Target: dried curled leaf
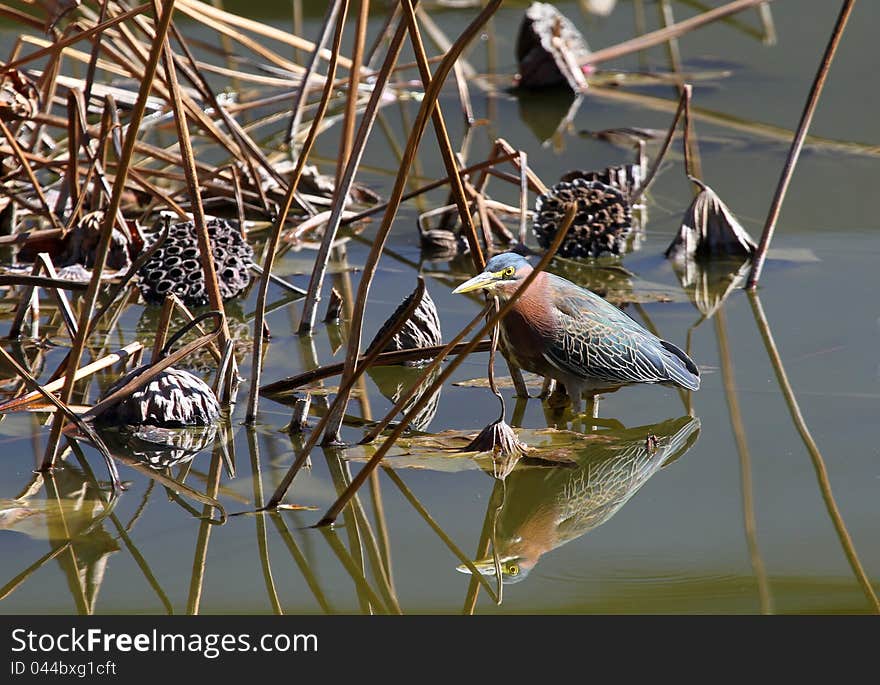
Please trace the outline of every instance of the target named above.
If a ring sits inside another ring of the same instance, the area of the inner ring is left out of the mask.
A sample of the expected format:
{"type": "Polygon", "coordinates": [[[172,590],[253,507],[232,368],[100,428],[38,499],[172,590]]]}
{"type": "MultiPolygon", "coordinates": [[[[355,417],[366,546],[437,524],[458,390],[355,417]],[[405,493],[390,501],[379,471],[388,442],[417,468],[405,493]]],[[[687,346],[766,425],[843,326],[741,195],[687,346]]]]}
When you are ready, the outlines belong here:
{"type": "Polygon", "coordinates": [[[757,246],[755,242],[716,193],[700,181],[692,177],[692,181],[702,189],[686,211],[679,231],[665,253],[666,258],[679,259],[696,256],[714,257],[722,255],[752,256],[757,246]]]}
{"type": "MultiPolygon", "coordinates": [[[[381,352],[397,351],[438,345],[442,344],[442,333],[437,308],[426,289],[418,305],[399,331],[394,335],[389,343],[381,352]]],[[[390,326],[394,323],[409,305],[418,292],[417,287],[401,303],[379,330],[366,350],[368,354],[390,326]]],[[[407,365],[417,365],[431,360],[420,360],[415,362],[407,362],[407,365]]]]}
{"type": "Polygon", "coordinates": [[[80,6],[82,0],[23,0],[27,3],[35,6],[42,10],[45,23],[45,29],[48,31],[54,27],[65,15],[80,6]]]}
{"type": "Polygon", "coordinates": [[[0,78],[0,120],[7,121],[18,119],[26,119],[34,116],[39,110],[39,93],[33,82],[20,71],[14,69],[3,74],[0,78]]]}
{"type": "Polygon", "coordinates": [[[516,52],[518,64],[518,86],[525,88],[542,88],[567,85],[575,92],[582,90],[587,85],[580,65],[586,62],[590,52],[585,40],[574,24],[549,3],[534,2],[526,11],[517,37],[516,52]]]}
{"type": "MultiPolygon", "coordinates": [[[[101,209],[85,215],[69,233],[64,237],[64,247],[59,259],[60,266],[68,266],[74,264],[81,264],[89,269],[94,265],[97,248],[100,240],[102,224],[104,220],[104,213],[101,209]]],[[[112,230],[111,239],[106,265],[109,269],[118,270],[125,269],[130,266],[132,253],[131,241],[128,236],[114,226],[112,230]]]]}

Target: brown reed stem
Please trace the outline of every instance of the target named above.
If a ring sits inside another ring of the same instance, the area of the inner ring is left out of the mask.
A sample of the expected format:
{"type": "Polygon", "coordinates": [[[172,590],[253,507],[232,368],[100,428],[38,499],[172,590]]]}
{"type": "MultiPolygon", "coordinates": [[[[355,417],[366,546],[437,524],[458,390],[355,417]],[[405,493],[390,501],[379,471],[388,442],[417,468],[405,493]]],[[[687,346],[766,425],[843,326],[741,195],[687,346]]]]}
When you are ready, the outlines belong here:
{"type": "MultiPolygon", "coordinates": [[[[259,555],[268,597],[274,614],[280,615],[284,613],[278,597],[270,562],[265,513],[258,513],[256,520],[256,531],[259,555]]],[[[255,431],[251,429],[246,429],[247,441],[251,463],[253,486],[254,502],[256,507],[262,507],[263,499],[263,489],[261,463],[258,440],[255,431]]]]}
{"type": "MultiPolygon", "coordinates": [[[[198,0],[181,0],[180,10],[191,15],[198,15],[207,20],[214,20],[219,23],[231,25],[241,28],[305,51],[313,51],[315,44],[298,36],[292,35],[287,31],[280,30],[272,26],[237,15],[214,7],[198,0]]],[[[341,67],[347,69],[351,68],[351,60],[338,54],[338,62],[341,67]]],[[[324,50],[320,55],[322,59],[329,60],[334,55],[332,51],[324,50]]]]}
{"type": "MultiPolygon", "coordinates": [[[[52,288],[51,292],[58,306],[69,335],[72,340],[76,334],[76,321],[70,303],[64,290],[59,288],[52,288]]],[[[51,259],[47,253],[38,253],[37,260],[42,266],[48,277],[55,279],[59,277],[58,276],[51,259]]]]}
{"type": "MultiPolygon", "coordinates": [[[[141,342],[135,341],[115,352],[105,356],[77,370],[74,381],[80,380],[122,361],[126,361],[143,348],[141,342]]],[[[46,393],[58,391],[63,387],[65,379],[61,378],[49,382],[42,386],[43,393],[34,391],[0,404],[0,413],[7,413],[23,409],[29,404],[37,400],[46,393]]]]}
{"type": "Polygon", "coordinates": [[[766,2],[771,0],[736,0],[727,4],[665,28],[654,31],[607,48],[590,53],[585,59],[581,66],[592,65],[607,61],[663,43],[730,15],[766,2]]]}
{"type": "Polygon", "coordinates": [[[160,359],[161,353],[165,345],[173,313],[176,307],[177,296],[172,292],[171,295],[166,297],[163,301],[155,331],[155,336],[150,359],[151,363],[157,363],[160,359]]]}
{"type": "MultiPolygon", "coordinates": [[[[400,396],[394,405],[386,414],[384,418],[371,428],[369,432],[359,441],[360,445],[370,443],[378,437],[416,394],[422,390],[435,371],[440,366],[451,351],[460,347],[459,343],[478,325],[489,312],[491,306],[487,305],[448,343],[444,346],[440,353],[436,355],[428,365],[422,369],[419,378],[408,387],[400,396]]],[[[468,344],[463,344],[462,353],[468,344]]],[[[491,350],[491,340],[489,344],[491,350]]]]}
{"type": "Polygon", "coordinates": [[[360,0],[359,10],[352,54],[352,67],[349,72],[348,87],[346,101],[342,134],[340,139],[339,158],[335,171],[334,202],[345,202],[345,197],[339,195],[340,181],[352,147],[352,142],[355,132],[355,121],[357,117],[357,106],[362,63],[370,8],[370,0],[360,0]]]}
{"type": "MultiPolygon", "coordinates": [[[[479,539],[475,558],[480,559],[485,558],[489,552],[490,547],[493,543],[492,538],[494,534],[497,510],[492,504],[500,498],[503,505],[505,489],[505,481],[495,479],[493,490],[489,497],[487,509],[479,539]]],[[[473,615],[481,583],[478,577],[472,575],[469,584],[462,613],[468,615],[473,615]]],[[[489,593],[491,597],[495,591],[489,593]]]]}
{"type": "MultiPolygon", "coordinates": [[[[305,372],[279,380],[261,387],[261,393],[267,396],[276,396],[304,385],[340,374],[344,369],[344,363],[338,363],[321,366],[305,372]]],[[[460,353],[466,345],[461,343],[454,346],[441,345],[382,353],[376,357],[370,366],[394,365],[426,358],[445,357],[460,353]]],[[[489,350],[490,340],[485,340],[475,348],[474,352],[484,352],[489,350]]],[[[359,366],[363,364],[366,357],[362,355],[358,361],[359,366]]]]}
{"type": "Polygon", "coordinates": [[[396,595],[391,557],[391,551],[389,535],[382,494],[378,473],[374,472],[370,480],[370,489],[373,512],[377,530],[377,541],[380,546],[381,557],[390,590],[396,595]]]}
{"type": "Polygon", "coordinates": [[[174,115],[174,119],[190,203],[205,283],[210,308],[220,313],[220,328],[219,345],[222,349],[230,339],[229,330],[213,256],[212,246],[207,229],[195,163],[195,159],[175,66],[173,53],[167,33],[163,37],[163,51],[166,80],[171,96],[170,102],[174,115]]]}
{"type": "MultiPolygon", "coordinates": [[[[673,119],[666,136],[644,180],[638,188],[633,192],[631,201],[634,205],[647,190],[654,179],[659,169],[662,162],[670,147],[680,120],[685,110],[687,102],[687,90],[683,90],[678,103],[673,119]]],[[[684,149],[687,150],[686,144],[684,149]]]]}
{"type": "MultiPolygon", "coordinates": [[[[353,146],[340,181],[336,189],[336,198],[346,198],[351,187],[379,109],[381,98],[391,72],[399,56],[406,30],[402,20],[398,26],[387,50],[384,62],[373,84],[373,89],[364,112],[353,146]]],[[[323,239],[314,263],[307,294],[298,331],[301,335],[310,334],[314,327],[317,314],[317,306],[325,277],[332,245],[336,238],[344,210],[345,202],[336,201],[331,208],[331,214],[324,231],[323,239]]],[[[358,309],[353,313],[357,316],[363,303],[358,302],[358,309]]]]}
{"type": "Polygon", "coordinates": [[[62,224],[54,212],[49,206],[41,185],[37,179],[21,147],[13,134],[6,125],[2,119],[0,119],[0,131],[8,144],[12,149],[14,155],[24,171],[39,200],[46,218],[51,222],[56,229],[63,229],[62,224]]]}
{"type": "MultiPolygon", "coordinates": [[[[132,112],[124,143],[122,156],[119,160],[110,202],[102,223],[100,239],[96,251],[92,276],[81,306],[77,335],[72,344],[68,368],[75,369],[79,367],[89,331],[89,323],[95,306],[117,213],[120,209],[128,168],[131,162],[139,127],[145,111],[148,97],[156,71],[164,39],[167,34],[173,12],[175,0],[164,0],[162,15],[155,18],[157,22],[156,34],[134,108],[132,112]]],[[[59,441],[65,418],[63,413],[59,412],[54,419],[40,470],[48,470],[54,466],[59,441]]],[[[69,402],[73,392],[74,374],[67,374],[68,381],[62,391],[61,400],[65,403],[69,402]]]]}
{"type": "Polygon", "coordinates": [[[526,151],[520,151],[519,155],[520,177],[520,210],[519,239],[520,243],[525,244],[527,236],[528,195],[528,180],[526,170],[528,167],[528,160],[526,151]]]}
{"type": "MultiPolygon", "coordinates": [[[[187,615],[197,615],[199,612],[206,566],[207,552],[211,531],[214,525],[208,517],[211,505],[206,504],[202,513],[203,519],[200,524],[196,545],[186,611],[187,615]]],[[[221,459],[216,447],[212,456],[206,491],[206,496],[216,499],[219,488],[221,471],[220,467],[221,459]]]]}
{"type": "MultiPolygon", "coordinates": [[[[462,225],[462,230],[470,248],[471,258],[476,271],[480,271],[485,266],[485,261],[474,224],[467,195],[465,191],[455,153],[451,143],[440,103],[438,98],[431,115],[437,141],[450,183],[452,196],[457,207],[462,225]]],[[[407,25],[411,43],[415,54],[421,80],[426,93],[432,79],[426,53],[419,29],[413,0],[401,0],[401,5],[407,25]]],[[[491,253],[492,245],[491,238],[488,234],[485,238],[487,252],[491,253]]],[[[458,65],[456,60],[452,66],[458,65]]]]}
{"type": "Polygon", "coordinates": [[[740,478],[742,494],[743,518],[744,529],[752,567],[757,582],[761,614],[772,614],[772,603],[766,569],[759,547],[758,542],[751,469],[751,457],[736,388],[736,378],[729,346],[727,330],[726,316],[723,305],[715,312],[714,319],[724,391],[729,412],[731,426],[740,462],[740,478]]]}
{"type": "Polygon", "coordinates": [[[326,541],[354,582],[360,599],[362,594],[369,603],[380,612],[385,614],[394,613],[402,613],[398,610],[394,611],[388,608],[375,590],[369,584],[362,571],[333,530],[324,530],[323,533],[326,541]]]}
{"type": "MultiPolygon", "coordinates": [[[[30,275],[8,275],[4,274],[0,276],[0,286],[21,285],[25,285],[31,288],[36,287],[52,288],[61,289],[79,292],[87,290],[87,285],[83,283],[75,282],[64,279],[51,278],[46,276],[30,275]]],[[[17,335],[11,335],[7,337],[17,337],[17,335]]],[[[23,300],[27,298],[20,298],[23,300]]]]}
{"type": "MultiPolygon", "coordinates": [[[[303,107],[307,100],[307,96],[310,89],[312,78],[316,71],[319,60],[319,54],[324,51],[325,45],[331,34],[333,26],[338,26],[339,13],[343,3],[339,0],[334,0],[328,3],[319,38],[311,52],[298,88],[295,94],[291,109],[287,133],[287,141],[292,152],[295,148],[294,138],[301,119],[303,107]]],[[[328,73],[324,85],[325,89],[327,80],[332,81],[336,76],[328,73]]]]}
{"type": "Polygon", "coordinates": [[[478,580],[493,600],[497,602],[497,596],[494,589],[478,570],[471,559],[461,550],[430,514],[395,471],[389,466],[383,464],[383,471],[415,510],[459,561],[468,568],[474,578],[478,580]]]}
{"type": "Polygon", "coordinates": [[[276,512],[269,515],[276,527],[280,538],[284,542],[319,606],[324,613],[329,614],[334,613],[333,609],[318,582],[317,578],[312,570],[306,557],[300,549],[280,513],[276,512]]]}
{"type": "MultiPolygon", "coordinates": [[[[95,41],[93,43],[92,50],[86,74],[85,81],[86,85],[84,93],[84,100],[86,104],[90,101],[92,88],[96,70],[98,58],[100,52],[102,39],[104,35],[103,31],[97,34],[95,41]]],[[[102,0],[98,24],[106,23],[106,21],[110,0],[102,0]]]]}
{"type": "Polygon", "coordinates": [[[844,0],[839,14],[821,62],[814,79],[784,166],[766,219],[761,238],[745,288],[751,290],[756,288],[759,281],[785,196],[793,174],[834,57],[850,15],[855,4],[855,0],[844,0]]]}
{"type": "MultiPolygon", "coordinates": [[[[464,176],[472,173],[513,159],[514,154],[504,154],[497,158],[491,158],[484,161],[458,170],[459,176],[464,176]]],[[[401,201],[406,201],[422,194],[443,186],[450,182],[450,178],[447,176],[437,180],[426,184],[402,196],[401,201]]],[[[346,225],[357,222],[363,219],[386,209],[389,203],[384,202],[342,219],[341,225],[346,225]]]]}
{"type": "Polygon", "coordinates": [[[265,248],[265,259],[259,284],[254,325],[251,382],[245,419],[245,423],[249,425],[255,423],[259,400],[259,385],[262,368],[262,354],[265,326],[265,310],[268,293],[269,277],[272,271],[282,229],[287,217],[303,171],[314,143],[320,131],[320,125],[328,106],[332,91],[332,83],[335,76],[339,52],[341,47],[342,35],[349,4],[348,0],[339,0],[341,5],[336,24],[333,41],[333,52],[328,68],[327,76],[319,105],[300,153],[278,217],[275,221],[265,248]]]}
{"type": "MultiPolygon", "coordinates": [[[[0,74],[16,69],[22,65],[49,55],[58,53],[65,48],[78,42],[92,37],[97,34],[101,34],[108,29],[137,15],[143,13],[151,7],[151,3],[145,3],[105,22],[96,24],[90,28],[54,42],[50,45],[13,61],[0,65],[0,74]]],[[[41,24],[39,30],[44,29],[41,24]]]]}
{"type": "Polygon", "coordinates": [[[692,127],[692,118],[690,112],[690,108],[693,88],[691,84],[684,84],[682,87],[682,97],[684,101],[684,123],[683,146],[683,153],[685,170],[687,178],[701,178],[699,171],[695,169],[696,163],[691,145],[693,132],[692,127]]]}
{"type": "MultiPolygon", "coordinates": [[[[389,197],[389,205],[374,239],[374,244],[365,263],[356,298],[357,306],[353,314],[343,380],[354,373],[361,342],[363,320],[370,287],[380,257],[398,209],[412,164],[429,117],[433,111],[444,83],[452,69],[453,64],[501,4],[502,0],[490,0],[477,16],[465,29],[447,53],[427,87],[401,162],[392,192],[389,197]]],[[[325,431],[324,443],[338,441],[342,418],[347,401],[343,401],[325,431]]],[[[450,178],[454,175],[450,169],[450,178]]]]}
{"type": "Polygon", "coordinates": [[[0,345],[0,355],[24,382],[25,386],[40,394],[58,410],[57,414],[65,416],[90,438],[104,459],[111,477],[113,492],[117,493],[121,488],[118,473],[109,450],[103,441],[90,425],[69,408],[65,403],[43,388],[30,373],[15,360],[4,348],[0,345]]]}

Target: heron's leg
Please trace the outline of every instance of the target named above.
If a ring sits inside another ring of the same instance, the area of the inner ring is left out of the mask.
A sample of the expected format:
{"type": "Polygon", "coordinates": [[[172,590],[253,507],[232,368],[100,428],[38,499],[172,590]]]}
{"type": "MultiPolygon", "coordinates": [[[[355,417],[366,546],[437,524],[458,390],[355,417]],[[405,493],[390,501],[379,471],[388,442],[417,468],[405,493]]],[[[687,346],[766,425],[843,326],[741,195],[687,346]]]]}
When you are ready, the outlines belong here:
{"type": "Polygon", "coordinates": [[[515,397],[528,399],[530,396],[520,368],[511,358],[507,353],[506,349],[502,345],[502,353],[508,366],[509,371],[515,390],[515,397]]]}
{"type": "MultiPolygon", "coordinates": [[[[599,403],[600,397],[597,393],[593,395],[591,395],[587,403],[587,410],[585,413],[590,419],[597,419],[599,415],[599,403]]],[[[598,427],[594,422],[590,426],[590,432],[596,431],[598,427]]]]}
{"type": "Polygon", "coordinates": [[[581,401],[584,388],[582,384],[570,381],[566,382],[566,389],[571,399],[571,410],[573,415],[577,415],[581,414],[581,401]]]}
{"type": "Polygon", "coordinates": [[[555,391],[556,387],[556,380],[545,375],[544,379],[542,389],[539,395],[538,394],[538,399],[543,400],[547,398],[555,391]]]}
{"type": "Polygon", "coordinates": [[[548,406],[555,409],[560,409],[566,407],[570,403],[571,399],[567,392],[567,387],[560,383],[555,383],[553,391],[546,399],[548,406]]]}
{"type": "Polygon", "coordinates": [[[517,397],[515,403],[511,422],[511,426],[516,427],[522,427],[522,424],[528,400],[527,398],[523,398],[517,397]]]}

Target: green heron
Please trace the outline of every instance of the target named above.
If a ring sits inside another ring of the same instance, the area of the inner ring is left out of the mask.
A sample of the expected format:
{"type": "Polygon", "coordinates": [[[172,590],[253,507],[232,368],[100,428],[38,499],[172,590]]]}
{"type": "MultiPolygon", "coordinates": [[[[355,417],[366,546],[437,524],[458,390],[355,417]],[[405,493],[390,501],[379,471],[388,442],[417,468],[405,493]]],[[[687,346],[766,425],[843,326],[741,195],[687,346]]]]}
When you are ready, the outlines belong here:
{"type": "MultiPolygon", "coordinates": [[[[554,274],[541,272],[502,320],[501,333],[506,347],[514,362],[523,369],[555,380],[563,384],[577,412],[582,391],[605,389],[631,383],[668,383],[696,391],[700,384],[699,368],[681,349],[649,332],[622,311],[590,291],[554,274]]],[[[505,252],[491,258],[482,272],[455,289],[454,294],[484,290],[500,298],[502,302],[509,298],[533,269],[528,261],[516,252],[505,252]]]]}

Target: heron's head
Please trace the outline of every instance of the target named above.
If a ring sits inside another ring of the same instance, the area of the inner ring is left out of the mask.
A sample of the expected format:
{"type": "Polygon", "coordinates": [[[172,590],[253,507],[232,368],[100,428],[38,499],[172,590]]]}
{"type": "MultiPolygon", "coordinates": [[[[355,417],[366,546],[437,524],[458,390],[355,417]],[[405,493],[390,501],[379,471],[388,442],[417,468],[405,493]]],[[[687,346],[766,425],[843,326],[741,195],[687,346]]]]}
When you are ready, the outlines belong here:
{"type": "Polygon", "coordinates": [[[532,269],[528,261],[522,256],[514,252],[506,252],[494,256],[487,263],[483,271],[456,288],[453,293],[460,294],[480,290],[485,290],[493,294],[499,289],[503,290],[516,288],[532,269]]]}
{"type": "MultiPolygon", "coordinates": [[[[528,575],[535,562],[516,556],[508,556],[500,558],[499,562],[503,584],[510,584],[517,583],[525,579],[528,575]]],[[[474,567],[484,576],[496,576],[496,568],[493,558],[489,558],[481,559],[473,562],[474,567]]],[[[457,571],[466,574],[472,574],[471,570],[466,564],[462,564],[456,567],[457,571]]]]}

